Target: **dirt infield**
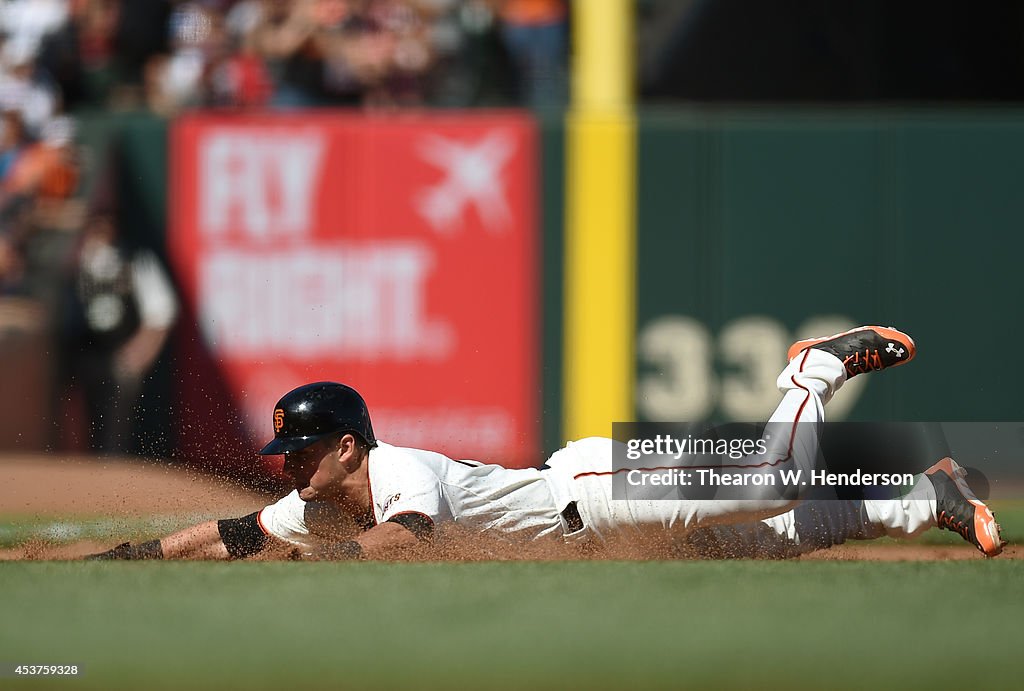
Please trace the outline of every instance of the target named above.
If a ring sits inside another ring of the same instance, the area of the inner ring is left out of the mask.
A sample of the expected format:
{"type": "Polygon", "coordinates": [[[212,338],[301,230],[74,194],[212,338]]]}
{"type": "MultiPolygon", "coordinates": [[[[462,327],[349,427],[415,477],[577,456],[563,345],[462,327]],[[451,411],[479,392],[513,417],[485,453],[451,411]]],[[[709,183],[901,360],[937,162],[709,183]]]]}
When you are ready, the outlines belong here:
{"type": "Polygon", "coordinates": [[[109,548],[114,542],[131,539],[130,529],[140,518],[186,516],[197,519],[245,515],[266,505],[272,498],[260,493],[248,491],[236,484],[162,462],[122,458],[40,455],[0,455],[0,517],[27,520],[53,519],[67,521],[102,518],[109,519],[110,541],[86,540],[65,544],[56,544],[35,540],[9,549],[0,549],[0,560],[23,559],[68,559],[109,548]]]}
{"type": "MultiPolygon", "coordinates": [[[[132,538],[125,529],[117,530],[119,520],[130,526],[132,520],[156,516],[188,516],[196,520],[245,515],[271,502],[275,497],[244,489],[239,485],[161,462],[106,458],[0,455],[0,516],[63,519],[107,517],[113,520],[110,540],[83,540],[61,545],[39,540],[0,550],[0,560],[47,559],[71,559],[112,546],[115,542],[132,538]]],[[[596,552],[582,552],[573,547],[555,549],[530,544],[512,553],[485,540],[463,537],[405,557],[413,560],[568,559],[616,558],[625,559],[665,559],[666,554],[653,543],[645,545],[630,544],[596,552]]],[[[800,557],[813,560],[932,561],[979,559],[980,555],[968,545],[860,544],[842,546],[800,557]]],[[[1024,559],[1024,550],[1013,544],[999,558],[1024,559]]],[[[270,558],[286,558],[283,552],[270,558]]]]}
{"type": "Polygon", "coordinates": [[[132,459],[77,457],[56,458],[52,456],[0,456],[0,514],[48,516],[141,516],[159,514],[201,513],[213,510],[217,514],[229,515],[242,511],[252,511],[267,504],[267,496],[247,491],[237,485],[165,463],[132,459]]]}
{"type": "MultiPolygon", "coordinates": [[[[834,560],[841,561],[858,560],[894,562],[899,561],[957,561],[986,558],[969,545],[941,545],[891,544],[868,545],[864,544],[844,545],[802,556],[806,560],[834,560]]],[[[1024,551],[1018,545],[1009,545],[997,559],[1024,559],[1024,551]]]]}

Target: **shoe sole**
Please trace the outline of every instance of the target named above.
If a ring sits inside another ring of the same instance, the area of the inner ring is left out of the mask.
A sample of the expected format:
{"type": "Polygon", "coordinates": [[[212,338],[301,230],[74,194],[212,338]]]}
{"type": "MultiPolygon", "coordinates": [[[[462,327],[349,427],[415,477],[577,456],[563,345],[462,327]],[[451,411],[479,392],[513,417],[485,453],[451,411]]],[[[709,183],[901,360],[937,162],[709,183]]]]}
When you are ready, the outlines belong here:
{"type": "Polygon", "coordinates": [[[1001,539],[999,531],[1000,527],[990,509],[980,500],[975,496],[965,480],[966,471],[951,458],[946,457],[924,472],[929,476],[940,472],[945,473],[955,484],[963,497],[975,507],[974,518],[974,532],[979,544],[979,548],[986,556],[993,557],[1001,553],[1003,547],[1006,543],[1001,539]]]}
{"type": "Polygon", "coordinates": [[[791,345],[786,358],[790,361],[806,349],[842,336],[867,330],[874,331],[887,340],[898,341],[908,349],[908,356],[894,366],[905,364],[914,358],[916,354],[916,346],[912,338],[907,334],[891,327],[871,326],[863,326],[829,336],[802,340],[791,345]]]}

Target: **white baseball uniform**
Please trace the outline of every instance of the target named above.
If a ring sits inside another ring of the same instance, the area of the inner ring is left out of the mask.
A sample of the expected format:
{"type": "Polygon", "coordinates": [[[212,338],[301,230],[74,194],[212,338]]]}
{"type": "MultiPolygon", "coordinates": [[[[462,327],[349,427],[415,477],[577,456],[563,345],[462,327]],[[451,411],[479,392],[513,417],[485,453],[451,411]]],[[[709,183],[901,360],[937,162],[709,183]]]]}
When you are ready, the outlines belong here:
{"type": "MultiPolygon", "coordinates": [[[[614,534],[657,527],[681,536],[697,528],[742,524],[718,534],[721,539],[748,542],[766,534],[779,544],[803,546],[804,551],[859,537],[876,537],[882,534],[912,535],[935,524],[935,496],[928,479],[922,475],[911,498],[857,502],[806,502],[802,509],[795,500],[772,497],[760,500],[613,499],[613,439],[590,438],[572,442],[551,456],[544,469],[511,469],[472,461],[454,460],[435,452],[392,446],[382,442],[368,454],[369,489],[374,521],[379,524],[402,514],[420,514],[436,525],[451,522],[477,532],[530,540],[551,536],[604,539],[614,534]],[[562,512],[574,501],[584,526],[572,534],[562,512]],[[812,537],[812,524],[829,526],[812,537]]],[[[793,360],[778,378],[784,398],[768,423],[786,423],[773,428],[787,431],[767,441],[767,455],[776,460],[775,466],[798,468],[808,475],[816,458],[824,405],[847,378],[844,367],[836,357],[812,348],[793,360]]],[[[323,502],[303,502],[294,491],[258,514],[265,533],[300,546],[312,548],[320,539],[330,539],[330,527],[337,511],[323,502]]],[[[747,458],[751,467],[764,460],[765,454],[747,458]]]]}

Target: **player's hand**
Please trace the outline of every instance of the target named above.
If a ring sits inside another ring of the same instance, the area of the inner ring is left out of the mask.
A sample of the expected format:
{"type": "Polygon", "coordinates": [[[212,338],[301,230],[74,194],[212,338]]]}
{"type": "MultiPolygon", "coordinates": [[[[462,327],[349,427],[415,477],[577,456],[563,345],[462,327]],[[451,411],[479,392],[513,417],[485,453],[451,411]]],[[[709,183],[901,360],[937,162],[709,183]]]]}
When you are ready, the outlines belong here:
{"type": "Polygon", "coordinates": [[[135,560],[162,559],[163,555],[159,540],[155,540],[137,545],[133,545],[128,541],[104,552],[85,556],[83,560],[135,560]]]}

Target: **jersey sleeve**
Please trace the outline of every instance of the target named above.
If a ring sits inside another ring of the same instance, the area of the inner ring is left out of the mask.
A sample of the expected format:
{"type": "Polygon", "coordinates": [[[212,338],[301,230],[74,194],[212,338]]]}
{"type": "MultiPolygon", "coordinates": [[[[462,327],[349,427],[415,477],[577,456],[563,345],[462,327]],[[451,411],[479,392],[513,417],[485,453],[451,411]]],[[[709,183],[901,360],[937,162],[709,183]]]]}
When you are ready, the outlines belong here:
{"type": "Polygon", "coordinates": [[[430,520],[431,525],[439,521],[442,511],[442,495],[440,479],[428,468],[411,457],[397,460],[393,459],[374,464],[371,460],[371,490],[374,514],[377,523],[382,523],[402,514],[419,514],[430,520]]]}
{"type": "Polygon", "coordinates": [[[290,543],[306,547],[312,547],[315,541],[309,530],[305,518],[306,502],[299,498],[298,491],[294,490],[275,503],[266,507],[259,512],[258,519],[260,527],[269,535],[290,543]]]}

